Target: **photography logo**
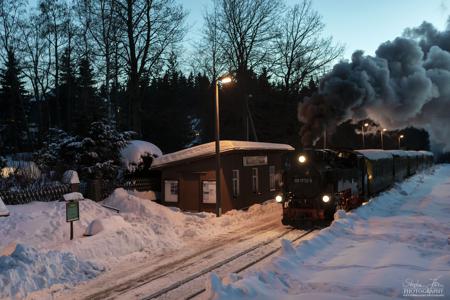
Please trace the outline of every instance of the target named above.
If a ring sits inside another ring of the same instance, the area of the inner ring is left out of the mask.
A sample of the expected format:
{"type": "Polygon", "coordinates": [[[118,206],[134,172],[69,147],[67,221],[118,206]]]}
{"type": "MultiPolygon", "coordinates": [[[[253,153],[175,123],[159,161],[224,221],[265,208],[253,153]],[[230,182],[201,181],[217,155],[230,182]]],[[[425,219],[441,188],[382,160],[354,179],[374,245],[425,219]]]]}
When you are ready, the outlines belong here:
{"type": "Polygon", "coordinates": [[[403,284],[403,296],[406,297],[444,297],[445,295],[444,285],[438,282],[439,277],[434,279],[430,279],[430,283],[426,284],[421,283],[417,280],[410,279],[406,279],[403,284]]]}

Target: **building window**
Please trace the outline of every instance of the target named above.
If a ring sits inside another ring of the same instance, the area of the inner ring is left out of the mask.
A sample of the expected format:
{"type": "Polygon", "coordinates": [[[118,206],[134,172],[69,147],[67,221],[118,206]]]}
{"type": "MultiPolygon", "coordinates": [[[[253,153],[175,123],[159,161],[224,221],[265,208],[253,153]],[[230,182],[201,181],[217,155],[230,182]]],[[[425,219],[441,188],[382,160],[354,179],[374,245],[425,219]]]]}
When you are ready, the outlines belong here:
{"type": "Polygon", "coordinates": [[[203,181],[202,184],[202,199],[203,203],[213,204],[216,203],[216,181],[203,181]]]}
{"type": "Polygon", "coordinates": [[[233,197],[238,197],[240,192],[239,187],[240,184],[239,179],[239,170],[232,170],[232,183],[233,193],[233,197]]]}
{"type": "Polygon", "coordinates": [[[165,202],[178,202],[178,181],[176,180],[165,180],[164,182],[165,202]]]}
{"type": "Polygon", "coordinates": [[[275,191],[275,166],[269,166],[269,187],[270,191],[275,191]]]}
{"type": "Polygon", "coordinates": [[[252,191],[255,193],[259,192],[259,187],[258,172],[258,168],[252,168],[252,191]]]}

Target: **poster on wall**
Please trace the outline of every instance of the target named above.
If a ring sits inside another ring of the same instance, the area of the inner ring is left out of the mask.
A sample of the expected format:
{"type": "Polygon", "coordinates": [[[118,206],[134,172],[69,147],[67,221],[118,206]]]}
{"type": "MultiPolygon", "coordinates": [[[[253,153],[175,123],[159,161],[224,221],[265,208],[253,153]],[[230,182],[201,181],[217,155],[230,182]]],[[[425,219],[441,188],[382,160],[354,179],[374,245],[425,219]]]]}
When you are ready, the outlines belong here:
{"type": "Polygon", "coordinates": [[[164,182],[165,202],[178,202],[178,181],[176,180],[165,180],[164,182]]]}
{"type": "Polygon", "coordinates": [[[216,203],[216,182],[214,181],[203,181],[203,189],[202,187],[203,195],[203,203],[209,203],[213,204],[216,203]]]}

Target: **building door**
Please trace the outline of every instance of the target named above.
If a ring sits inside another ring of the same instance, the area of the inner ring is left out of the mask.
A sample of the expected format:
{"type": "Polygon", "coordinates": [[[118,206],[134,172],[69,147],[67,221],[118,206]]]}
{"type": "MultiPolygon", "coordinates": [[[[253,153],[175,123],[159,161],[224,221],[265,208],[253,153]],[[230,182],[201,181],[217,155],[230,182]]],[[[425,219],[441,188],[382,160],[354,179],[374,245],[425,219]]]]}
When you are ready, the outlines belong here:
{"type": "Polygon", "coordinates": [[[180,207],[184,210],[189,211],[200,211],[200,178],[199,174],[185,173],[187,174],[183,174],[183,185],[181,195],[182,198],[180,207]]]}

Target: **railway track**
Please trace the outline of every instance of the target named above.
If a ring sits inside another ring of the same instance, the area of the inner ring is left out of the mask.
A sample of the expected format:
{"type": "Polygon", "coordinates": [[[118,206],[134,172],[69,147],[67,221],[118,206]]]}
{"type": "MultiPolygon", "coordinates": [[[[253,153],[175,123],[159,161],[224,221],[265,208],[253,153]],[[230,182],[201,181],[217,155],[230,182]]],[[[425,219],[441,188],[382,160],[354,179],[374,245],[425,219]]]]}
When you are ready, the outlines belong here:
{"type": "MultiPolygon", "coordinates": [[[[263,242],[253,246],[230,257],[214,264],[193,274],[175,282],[151,294],[140,299],[147,300],[162,298],[160,299],[173,299],[169,294],[173,291],[177,290],[202,277],[209,273],[236,261],[241,258],[250,257],[254,256],[250,261],[235,268],[231,267],[232,273],[240,273],[244,271],[258,263],[274,254],[281,249],[281,246],[272,247],[270,250],[258,254],[257,252],[263,248],[272,244],[278,241],[282,238],[295,231],[294,229],[288,229],[280,234],[263,242]]],[[[309,235],[315,231],[315,229],[312,229],[296,234],[293,238],[287,239],[293,242],[297,241],[309,235]]],[[[194,291],[195,292],[190,292],[187,296],[183,296],[184,299],[192,299],[204,293],[207,289],[201,288],[194,291]]],[[[151,282],[149,282],[141,284],[143,285],[148,284],[151,282]]],[[[178,299],[181,297],[177,296],[175,297],[178,299]]]]}
{"type": "MultiPolygon", "coordinates": [[[[233,232],[230,237],[226,235],[219,239],[213,240],[198,251],[189,251],[182,255],[175,255],[172,260],[163,257],[161,263],[158,262],[136,265],[126,269],[119,269],[121,273],[115,272],[108,275],[102,278],[101,277],[85,286],[80,286],[78,291],[67,294],[58,295],[56,299],[84,299],[94,300],[98,299],[135,298],[139,298],[139,296],[131,295],[133,291],[144,285],[151,285],[152,281],[155,289],[155,282],[160,283],[164,278],[177,276],[181,272],[194,268],[201,269],[214,254],[225,249],[233,254],[234,244],[240,249],[246,249],[248,245],[257,244],[263,241],[267,241],[270,236],[271,240],[292,231],[292,229],[287,230],[278,222],[269,221],[263,225],[249,228],[244,230],[239,228],[241,234],[237,235],[233,232]],[[113,281],[117,282],[113,285],[109,284],[113,281]],[[264,235],[268,236],[264,239],[264,235]],[[255,242],[251,242],[254,238],[255,242]],[[129,295],[127,298],[125,294],[129,295]]],[[[165,284],[158,284],[162,286],[165,284]]]]}

